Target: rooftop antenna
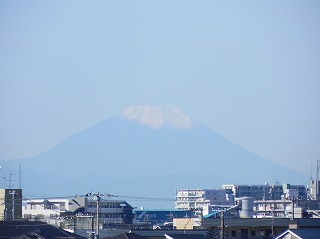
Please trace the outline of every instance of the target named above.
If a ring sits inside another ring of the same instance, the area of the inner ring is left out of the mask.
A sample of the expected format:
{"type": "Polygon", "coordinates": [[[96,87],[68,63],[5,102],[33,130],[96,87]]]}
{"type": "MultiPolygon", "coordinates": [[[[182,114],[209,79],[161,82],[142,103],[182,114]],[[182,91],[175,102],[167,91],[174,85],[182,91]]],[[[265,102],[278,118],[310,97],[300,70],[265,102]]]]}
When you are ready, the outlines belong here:
{"type": "Polygon", "coordinates": [[[3,184],[4,190],[5,188],[6,176],[4,176],[2,177],[4,181],[3,184]]]}
{"type": "Polygon", "coordinates": [[[317,167],[316,180],[319,181],[319,160],[317,160],[317,167]]]}
{"type": "Polygon", "coordinates": [[[21,189],[21,163],[19,163],[19,189],[21,189]]]}
{"type": "Polygon", "coordinates": [[[9,176],[9,180],[7,180],[9,183],[9,189],[11,189],[13,185],[11,183],[14,181],[11,176],[14,174],[10,173],[9,176]]]}
{"type": "Polygon", "coordinates": [[[313,181],[312,172],[312,160],[310,163],[310,181],[313,181]]]}
{"type": "Polygon", "coordinates": [[[317,167],[316,182],[316,199],[319,199],[319,160],[317,160],[317,167]]]}

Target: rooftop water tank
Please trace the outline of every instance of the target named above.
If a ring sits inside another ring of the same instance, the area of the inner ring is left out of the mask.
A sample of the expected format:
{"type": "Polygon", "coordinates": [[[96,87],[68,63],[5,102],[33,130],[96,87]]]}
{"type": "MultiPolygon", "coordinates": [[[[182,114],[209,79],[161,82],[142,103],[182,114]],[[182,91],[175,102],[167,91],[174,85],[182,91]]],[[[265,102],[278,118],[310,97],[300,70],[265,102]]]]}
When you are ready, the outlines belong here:
{"type": "Polygon", "coordinates": [[[237,199],[241,201],[241,203],[240,218],[251,218],[253,215],[253,206],[254,198],[250,197],[242,197],[237,199]]]}

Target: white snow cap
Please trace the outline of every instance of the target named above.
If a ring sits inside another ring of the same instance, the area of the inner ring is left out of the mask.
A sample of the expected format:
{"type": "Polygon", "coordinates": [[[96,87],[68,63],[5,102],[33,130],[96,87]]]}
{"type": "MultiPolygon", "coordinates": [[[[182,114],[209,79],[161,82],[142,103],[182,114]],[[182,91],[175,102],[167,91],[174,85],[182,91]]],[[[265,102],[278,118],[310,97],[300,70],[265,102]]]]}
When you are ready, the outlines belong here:
{"type": "Polygon", "coordinates": [[[191,128],[195,125],[192,119],[179,109],[175,107],[171,106],[161,107],[156,107],[141,105],[136,106],[132,106],[128,107],[121,112],[120,116],[128,120],[136,121],[141,124],[154,128],[158,129],[159,128],[167,128],[186,129],[191,128]]]}

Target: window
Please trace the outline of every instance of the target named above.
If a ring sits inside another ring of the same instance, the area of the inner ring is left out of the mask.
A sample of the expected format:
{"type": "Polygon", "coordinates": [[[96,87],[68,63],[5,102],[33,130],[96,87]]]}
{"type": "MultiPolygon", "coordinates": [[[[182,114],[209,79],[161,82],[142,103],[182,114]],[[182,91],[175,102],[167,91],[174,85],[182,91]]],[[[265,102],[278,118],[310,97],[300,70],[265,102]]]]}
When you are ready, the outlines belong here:
{"type": "Polygon", "coordinates": [[[243,238],[247,239],[248,237],[248,229],[241,229],[241,238],[243,238]]]}

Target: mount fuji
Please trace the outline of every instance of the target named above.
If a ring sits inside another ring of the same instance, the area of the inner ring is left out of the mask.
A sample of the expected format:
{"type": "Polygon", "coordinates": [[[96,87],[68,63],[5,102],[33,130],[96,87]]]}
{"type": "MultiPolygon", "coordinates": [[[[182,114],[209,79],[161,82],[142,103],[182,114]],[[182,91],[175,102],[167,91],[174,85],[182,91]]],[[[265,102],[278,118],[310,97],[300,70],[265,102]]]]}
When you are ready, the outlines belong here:
{"type": "Polygon", "coordinates": [[[69,137],[53,148],[37,156],[20,160],[1,160],[2,173],[18,175],[19,163],[22,167],[21,184],[24,194],[33,197],[37,195],[44,197],[49,196],[84,194],[91,191],[100,192],[107,192],[127,200],[134,206],[141,206],[159,208],[167,207],[174,208],[175,190],[183,188],[221,188],[223,184],[253,184],[276,183],[307,184],[307,177],[278,164],[258,156],[239,146],[198,122],[194,120],[179,109],[173,106],[161,107],[155,107],[140,105],[126,108],[121,112],[81,132],[69,137]]]}

